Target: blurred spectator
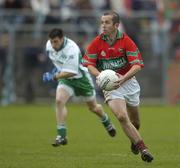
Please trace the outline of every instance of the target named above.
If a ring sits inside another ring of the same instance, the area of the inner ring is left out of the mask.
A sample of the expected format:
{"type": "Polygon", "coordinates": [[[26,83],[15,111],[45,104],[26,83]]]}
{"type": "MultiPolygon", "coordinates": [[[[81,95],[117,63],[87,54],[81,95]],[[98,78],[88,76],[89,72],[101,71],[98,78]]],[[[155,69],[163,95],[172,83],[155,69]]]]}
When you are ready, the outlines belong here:
{"type": "Polygon", "coordinates": [[[85,41],[88,38],[92,38],[92,37],[96,32],[93,31],[96,30],[93,26],[97,25],[96,24],[95,22],[95,18],[94,14],[96,14],[90,0],[74,0],[73,2],[74,10],[76,13],[77,14],[75,18],[74,19],[76,26],[77,24],[79,28],[78,31],[78,35],[83,36],[85,41]],[[88,31],[88,35],[87,33],[88,31]]]}
{"type": "Polygon", "coordinates": [[[36,38],[40,38],[41,36],[42,31],[42,27],[45,21],[48,14],[49,14],[50,10],[49,0],[31,0],[31,6],[33,11],[35,15],[34,16],[35,21],[34,28],[34,32],[33,36],[36,38]]]}
{"type": "Polygon", "coordinates": [[[59,13],[61,5],[63,0],[49,0],[49,2],[50,12],[47,14],[45,23],[48,24],[56,24],[60,22],[61,20],[60,11],[59,13]]]}
{"type": "Polygon", "coordinates": [[[130,7],[130,0],[117,0],[119,1],[115,0],[111,0],[110,3],[111,8],[112,10],[117,12],[120,16],[121,17],[121,21],[119,25],[119,29],[121,32],[125,32],[129,34],[131,34],[125,30],[124,22],[128,22],[124,20],[130,19],[127,17],[131,16],[129,15],[130,7]]]}
{"type": "Polygon", "coordinates": [[[118,10],[121,16],[122,16],[121,21],[122,19],[122,24],[125,31],[132,39],[137,45],[140,50],[141,50],[141,46],[143,46],[140,42],[139,35],[141,31],[141,27],[139,18],[136,17],[133,13],[134,10],[139,10],[142,8],[137,7],[137,3],[139,3],[139,2],[132,0],[118,0],[120,1],[113,0],[111,3],[111,4],[114,10],[115,8],[118,13],[118,10]]]}
{"type": "MultiPolygon", "coordinates": [[[[5,66],[6,62],[6,54],[7,56],[6,49],[5,48],[0,46],[0,77],[2,78],[5,66]]],[[[2,81],[2,80],[1,79],[1,81],[2,81]]]]}
{"type": "Polygon", "coordinates": [[[109,10],[111,7],[111,1],[113,0],[97,0],[99,1],[95,0],[90,0],[92,7],[96,10],[94,11],[100,12],[104,10],[109,10]]]}
{"type": "Polygon", "coordinates": [[[172,45],[171,51],[172,49],[171,55],[172,59],[174,59],[179,62],[180,62],[180,11],[179,13],[180,5],[180,1],[178,0],[172,0],[167,2],[166,3],[166,13],[169,19],[171,19],[172,24],[171,29],[171,33],[172,45]]]}
{"type": "Polygon", "coordinates": [[[177,18],[173,23],[171,31],[172,35],[172,55],[173,59],[174,59],[180,63],[180,18],[177,18]]]}
{"type": "Polygon", "coordinates": [[[24,85],[25,83],[25,99],[27,102],[31,102],[34,101],[36,90],[37,86],[40,85],[36,82],[38,81],[42,81],[39,79],[43,78],[39,75],[41,75],[43,71],[44,72],[46,67],[47,61],[47,59],[44,53],[43,49],[35,46],[29,46],[24,49],[24,53],[25,59],[24,68],[25,76],[27,76],[27,80],[26,78],[24,85]],[[37,75],[34,75],[35,74],[37,75]]]}
{"type": "Polygon", "coordinates": [[[61,4],[63,4],[64,0],[49,0],[49,3],[52,10],[55,9],[60,9],[61,4]]]}
{"type": "Polygon", "coordinates": [[[2,8],[4,4],[4,1],[6,0],[0,0],[0,8],[2,8]]]}
{"type": "MultiPolygon", "coordinates": [[[[3,4],[3,8],[6,10],[22,10],[24,6],[23,7],[23,2],[25,1],[21,0],[5,0],[3,4]]],[[[17,24],[17,26],[24,22],[25,18],[25,16],[21,14],[19,14],[15,11],[13,11],[13,13],[6,17],[8,18],[4,19],[7,20],[9,23],[14,24],[15,27],[17,24]]]]}
{"type": "Polygon", "coordinates": [[[4,3],[5,10],[6,9],[22,9],[23,5],[23,4],[21,0],[5,0],[4,3]]]}
{"type": "Polygon", "coordinates": [[[162,57],[165,56],[167,56],[169,49],[169,44],[170,46],[169,40],[170,42],[169,32],[171,27],[171,23],[170,21],[166,19],[165,14],[164,6],[163,1],[158,0],[156,6],[157,4],[157,12],[155,20],[154,18],[150,23],[151,39],[152,53],[152,57],[153,55],[151,66],[155,68],[159,68],[158,67],[162,61],[162,57]]]}
{"type": "Polygon", "coordinates": [[[60,0],[60,12],[61,20],[64,22],[68,22],[72,20],[74,16],[73,13],[75,11],[71,11],[73,10],[74,2],[73,0],[60,0]]]}
{"type": "Polygon", "coordinates": [[[134,10],[138,11],[143,10],[143,1],[141,0],[131,0],[131,6],[132,10],[134,10]]]}
{"type": "Polygon", "coordinates": [[[6,54],[6,49],[0,46],[0,82],[1,80],[0,85],[0,98],[1,96],[1,90],[3,87],[3,77],[6,64],[6,58],[7,52],[6,54]]]}
{"type": "Polygon", "coordinates": [[[119,15],[123,17],[126,16],[127,16],[128,10],[129,12],[130,6],[129,7],[130,3],[131,0],[112,0],[110,1],[111,9],[117,12],[118,14],[119,12],[119,15]]]}
{"type": "Polygon", "coordinates": [[[169,18],[176,17],[180,17],[180,12],[179,14],[180,6],[180,1],[178,0],[167,0],[169,1],[165,1],[166,13],[169,18]]]}
{"type": "Polygon", "coordinates": [[[7,58],[8,50],[7,52],[8,48],[9,40],[7,33],[3,32],[0,32],[0,96],[2,92],[1,91],[1,90],[4,86],[4,75],[7,62],[7,58]]]}
{"type": "Polygon", "coordinates": [[[160,1],[158,0],[131,0],[131,2],[132,10],[137,11],[155,11],[156,9],[156,1],[160,1]]]}

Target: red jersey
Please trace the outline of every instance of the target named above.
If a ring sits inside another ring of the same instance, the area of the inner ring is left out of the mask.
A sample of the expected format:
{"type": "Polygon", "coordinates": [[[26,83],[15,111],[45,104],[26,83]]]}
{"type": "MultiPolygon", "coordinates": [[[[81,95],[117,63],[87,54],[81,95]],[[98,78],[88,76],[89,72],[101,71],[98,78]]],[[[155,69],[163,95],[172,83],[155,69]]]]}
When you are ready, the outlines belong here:
{"type": "Polygon", "coordinates": [[[91,65],[95,67],[100,71],[107,69],[111,69],[122,75],[123,75],[129,71],[133,65],[139,65],[142,67],[144,67],[143,61],[140,53],[137,47],[133,41],[131,40],[129,36],[124,33],[122,33],[118,31],[116,38],[116,39],[112,45],[109,44],[107,36],[103,34],[98,35],[90,44],[88,47],[86,52],[83,58],[84,65],[86,66],[91,65]]]}

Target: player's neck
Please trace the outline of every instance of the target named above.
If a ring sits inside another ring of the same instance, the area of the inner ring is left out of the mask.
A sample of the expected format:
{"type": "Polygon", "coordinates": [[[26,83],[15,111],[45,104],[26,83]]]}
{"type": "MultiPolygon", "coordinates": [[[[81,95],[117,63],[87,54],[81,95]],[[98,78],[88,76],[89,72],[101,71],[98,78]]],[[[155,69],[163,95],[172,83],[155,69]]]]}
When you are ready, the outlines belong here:
{"type": "Polygon", "coordinates": [[[114,41],[115,40],[117,35],[117,31],[112,32],[109,36],[108,35],[109,40],[114,41]]]}
{"type": "Polygon", "coordinates": [[[109,45],[115,44],[113,43],[116,41],[117,31],[114,31],[112,34],[108,35],[108,41],[109,45]]]}

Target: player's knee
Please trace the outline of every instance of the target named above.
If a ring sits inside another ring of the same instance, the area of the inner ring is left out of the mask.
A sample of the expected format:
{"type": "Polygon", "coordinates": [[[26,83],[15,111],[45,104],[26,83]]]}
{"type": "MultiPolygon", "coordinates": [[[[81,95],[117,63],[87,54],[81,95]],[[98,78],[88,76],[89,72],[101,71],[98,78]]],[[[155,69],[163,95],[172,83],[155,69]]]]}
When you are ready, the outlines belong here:
{"type": "Polygon", "coordinates": [[[116,116],[120,123],[124,123],[128,121],[128,119],[127,115],[123,114],[120,114],[116,115],[116,116]]]}
{"type": "Polygon", "coordinates": [[[89,109],[91,111],[95,113],[96,113],[102,109],[102,106],[99,104],[95,104],[97,105],[90,106],[89,109]]]}
{"type": "Polygon", "coordinates": [[[63,100],[59,98],[56,98],[56,103],[57,105],[61,105],[64,104],[63,100]]]}

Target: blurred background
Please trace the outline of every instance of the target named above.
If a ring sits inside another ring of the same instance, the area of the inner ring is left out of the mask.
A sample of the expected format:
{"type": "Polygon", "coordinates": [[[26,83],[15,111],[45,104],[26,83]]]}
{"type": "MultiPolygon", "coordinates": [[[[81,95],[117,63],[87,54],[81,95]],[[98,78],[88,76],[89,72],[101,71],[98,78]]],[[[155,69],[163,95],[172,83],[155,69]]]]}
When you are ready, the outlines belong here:
{"type": "MultiPolygon", "coordinates": [[[[45,55],[45,45],[48,38],[48,34],[51,29],[55,27],[61,27],[65,32],[66,36],[77,42],[83,54],[88,43],[99,33],[99,20],[101,15],[107,10],[114,10],[120,14],[121,19],[120,30],[127,33],[135,42],[140,50],[144,60],[145,68],[137,75],[141,88],[141,98],[143,103],[148,104],[180,104],[180,0],[0,0],[0,105],[7,105],[13,103],[25,103],[46,102],[54,98],[55,93],[56,83],[46,84],[42,83],[42,74],[52,69],[52,65],[45,55]]],[[[98,96],[101,100],[101,92],[97,89],[98,96]]]]}

